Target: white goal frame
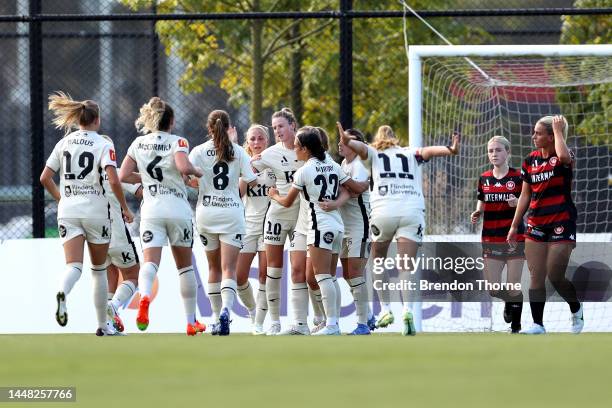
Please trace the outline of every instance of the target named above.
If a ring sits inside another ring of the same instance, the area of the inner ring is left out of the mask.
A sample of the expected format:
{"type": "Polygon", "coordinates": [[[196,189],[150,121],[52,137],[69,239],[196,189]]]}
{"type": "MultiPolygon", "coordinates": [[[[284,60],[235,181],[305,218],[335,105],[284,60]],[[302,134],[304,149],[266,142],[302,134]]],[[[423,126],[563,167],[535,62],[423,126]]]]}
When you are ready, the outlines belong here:
{"type": "Polygon", "coordinates": [[[417,45],[409,46],[408,52],[409,68],[409,82],[408,86],[409,108],[408,122],[409,138],[410,147],[422,147],[423,142],[422,131],[422,57],[462,57],[503,56],[507,57],[518,56],[541,56],[545,57],[576,56],[612,56],[612,44],[601,44],[593,45],[586,45],[459,45],[455,46],[441,45],[417,45]]]}

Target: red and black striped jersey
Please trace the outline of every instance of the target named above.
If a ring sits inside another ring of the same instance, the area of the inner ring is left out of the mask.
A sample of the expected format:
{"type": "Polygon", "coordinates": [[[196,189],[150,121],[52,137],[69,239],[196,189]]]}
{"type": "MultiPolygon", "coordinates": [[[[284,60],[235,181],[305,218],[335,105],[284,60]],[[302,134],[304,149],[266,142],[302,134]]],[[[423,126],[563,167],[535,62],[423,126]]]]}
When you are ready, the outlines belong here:
{"type": "MultiPolygon", "coordinates": [[[[499,179],[494,176],[492,170],[486,171],[480,176],[478,184],[478,200],[483,201],[483,219],[482,242],[505,242],[506,238],[514,217],[516,207],[512,207],[508,204],[507,200],[513,197],[519,198],[522,187],[522,182],[521,173],[516,169],[510,168],[508,172],[503,178],[499,179]]],[[[524,227],[521,222],[518,232],[518,240],[523,240],[524,227]]]]}
{"type": "Polygon", "coordinates": [[[562,222],[575,222],[577,217],[577,210],[572,200],[571,193],[573,154],[570,150],[572,162],[564,166],[555,154],[545,159],[539,150],[532,152],[523,162],[521,174],[524,181],[530,185],[532,191],[528,221],[529,226],[545,228],[553,227],[562,222]]]}

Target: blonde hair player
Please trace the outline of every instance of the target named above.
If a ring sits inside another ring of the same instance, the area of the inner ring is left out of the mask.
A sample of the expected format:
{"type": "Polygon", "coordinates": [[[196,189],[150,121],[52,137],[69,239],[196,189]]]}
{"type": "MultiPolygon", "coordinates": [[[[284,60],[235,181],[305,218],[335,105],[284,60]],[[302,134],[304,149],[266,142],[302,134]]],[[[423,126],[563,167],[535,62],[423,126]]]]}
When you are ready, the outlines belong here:
{"type": "Polygon", "coordinates": [[[187,322],[186,335],[195,335],[204,331],[206,326],[197,321],[195,316],[197,284],[192,263],[193,229],[191,208],[187,200],[187,191],[183,179],[191,174],[201,178],[203,172],[192,165],[188,157],[189,145],[186,139],[170,133],[174,125],[174,112],[171,106],[158,97],[153,97],[140,108],[140,114],[135,123],[137,130],[145,134],[136,138],[129,148],[120,170],[120,178],[122,182],[134,184],[141,179],[143,187],[143,203],[141,207],[140,235],[143,251],[144,262],[139,273],[139,292],[141,296],[136,320],[139,330],[146,330],[149,325],[149,309],[153,284],[161,261],[162,248],[169,241],[179,277],[180,290],[187,322]]]}
{"type": "MultiPolygon", "coordinates": [[[[433,157],[458,155],[460,140],[459,134],[454,133],[452,146],[432,146],[420,148],[401,147],[391,127],[386,125],[379,128],[371,146],[358,141],[351,135],[343,130],[342,126],[338,123],[342,143],[357,153],[362,160],[366,160],[372,176],[372,190],[370,196],[371,211],[372,253],[374,259],[386,257],[391,240],[396,239],[398,256],[415,258],[418,246],[422,242],[423,232],[425,228],[425,205],[422,187],[421,165],[433,157]]],[[[380,293],[383,310],[376,323],[376,327],[386,327],[394,321],[387,290],[380,293]]],[[[412,313],[409,306],[407,289],[402,294],[404,306],[403,318],[404,324],[403,335],[416,335],[412,313]]],[[[385,278],[386,272],[383,272],[381,278],[385,278]]],[[[407,274],[412,271],[402,271],[407,274]]]]}
{"type": "MultiPolygon", "coordinates": [[[[295,201],[288,209],[273,201],[266,215],[264,227],[264,243],[266,247],[267,264],[266,291],[268,302],[268,313],[272,324],[266,334],[275,336],[281,332],[280,318],[281,290],[281,283],[283,264],[284,245],[287,237],[292,241],[299,211],[299,202],[295,201]]],[[[272,114],[272,128],[279,142],[263,151],[259,160],[252,160],[252,166],[259,172],[269,169],[274,172],[277,188],[284,194],[289,192],[295,173],[304,163],[297,159],[294,149],[294,141],[297,128],[297,122],[291,110],[286,107],[272,114]]],[[[289,291],[292,304],[296,310],[296,315],[307,316],[308,296],[305,280],[305,266],[304,257],[299,254],[294,255],[290,247],[290,255],[292,286],[293,290],[289,291]]],[[[305,326],[304,332],[308,329],[305,317],[304,321],[296,322],[299,326],[305,326]]]]}
{"type": "MultiPolygon", "coordinates": [[[[243,246],[238,257],[236,268],[238,296],[249,312],[253,325],[253,335],[264,335],[263,324],[267,313],[266,282],[266,270],[267,266],[265,248],[263,241],[263,231],[266,214],[270,205],[270,200],[267,194],[268,189],[274,186],[275,182],[274,173],[269,169],[256,173],[257,181],[255,185],[250,186],[241,177],[240,184],[240,190],[245,209],[246,231],[243,241],[243,246]],[[253,292],[248,279],[251,265],[255,255],[258,255],[259,287],[255,298],[253,292]]],[[[269,141],[268,129],[264,125],[252,124],[246,132],[244,147],[246,152],[252,159],[257,157],[268,147],[269,141]]]]}
{"type": "Polygon", "coordinates": [[[507,237],[508,242],[515,245],[524,213],[530,208],[525,236],[525,255],[530,273],[529,301],[534,325],[520,333],[534,335],[546,333],[543,321],[543,316],[546,298],[545,280],[548,279],[559,294],[568,304],[571,312],[571,331],[578,335],[584,327],[583,308],[578,299],[575,287],[565,276],[570,257],[576,242],[576,227],[577,211],[571,196],[574,155],[567,145],[568,125],[567,121],[562,115],[542,117],[535,125],[532,140],[536,149],[524,160],[521,172],[523,180],[522,190],[512,224],[507,237]]]}
{"type": "MultiPolygon", "coordinates": [[[[520,283],[524,261],[524,226],[520,223],[518,240],[522,245],[511,247],[506,242],[506,237],[511,226],[519,196],[522,188],[522,179],[519,170],[509,167],[510,155],[510,143],[504,136],[494,136],[487,142],[487,153],[489,161],[493,168],[481,174],[478,184],[478,198],[476,210],[471,214],[471,222],[476,223],[483,216],[482,237],[483,254],[485,263],[485,279],[491,283],[500,283],[504,266],[507,270],[507,282],[514,284],[520,283]]],[[[521,328],[521,319],[523,303],[523,296],[521,290],[491,290],[489,295],[502,299],[505,303],[503,317],[506,322],[511,324],[510,333],[518,333],[521,328]]]]}
{"type": "Polygon", "coordinates": [[[340,185],[345,185],[351,189],[358,189],[360,185],[344,173],[338,164],[327,155],[317,128],[307,126],[302,128],[297,132],[295,140],[297,159],[307,162],[296,172],[294,182],[286,196],[281,196],[276,188],[269,189],[269,196],[281,205],[288,207],[292,205],[300,193],[308,203],[310,214],[307,242],[309,252],[316,279],[321,291],[323,304],[326,316],[326,327],[313,335],[340,335],[338,323],[339,313],[337,301],[337,292],[333,282],[332,271],[336,271],[337,255],[340,249],[344,227],[338,211],[325,211],[320,207],[319,203],[325,200],[334,200],[338,197],[340,185]]]}
{"type": "Polygon", "coordinates": [[[65,129],[65,136],[57,143],[48,159],[40,178],[42,184],[58,203],[58,227],[65,254],[66,268],[62,276],[59,290],[56,296],[57,304],[56,319],[60,326],[66,326],[68,319],[66,299],[81,275],[83,264],[83,248],[86,240],[89,251],[94,291],[94,303],[98,325],[96,335],[100,336],[117,334],[112,325],[107,325],[107,293],[108,289],[106,261],[111,235],[109,204],[99,176],[103,170],[108,176],[108,182],[120,205],[125,220],[131,223],[133,216],[126,203],[116,171],[116,158],[113,144],[97,133],[100,127],[100,110],[97,103],[90,100],[76,101],[62,91],[49,96],[49,109],[54,115],[53,122],[57,128],[65,129]],[[54,174],[59,172],[60,183],[59,190],[53,179],[54,174]]]}
{"type": "Polygon", "coordinates": [[[199,180],[199,191],[196,212],[196,226],[205,249],[209,267],[208,290],[215,321],[210,334],[224,336],[230,334],[230,312],[234,303],[237,289],[236,274],[236,265],[246,231],[244,210],[239,191],[239,181],[241,177],[248,186],[254,186],[258,179],[251,169],[250,158],[243,148],[230,140],[229,132],[231,128],[229,115],[224,110],[214,110],[208,115],[207,129],[210,140],[194,148],[189,157],[192,162],[210,176],[199,180]]]}

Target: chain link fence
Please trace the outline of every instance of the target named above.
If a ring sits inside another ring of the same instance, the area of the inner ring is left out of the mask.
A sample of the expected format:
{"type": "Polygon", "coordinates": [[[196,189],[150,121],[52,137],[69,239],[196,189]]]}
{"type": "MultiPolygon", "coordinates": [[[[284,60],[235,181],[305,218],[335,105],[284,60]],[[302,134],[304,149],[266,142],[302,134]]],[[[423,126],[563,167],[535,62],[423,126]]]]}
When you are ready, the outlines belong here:
{"type": "MultiPolygon", "coordinates": [[[[157,1],[154,9],[151,1],[111,0],[58,0],[41,2],[41,14],[110,15],[103,21],[42,21],[42,99],[35,102],[44,106],[44,124],[41,137],[45,159],[63,134],[52,127],[45,97],[56,90],[63,90],[77,99],[94,99],[100,104],[102,112],[101,132],[113,137],[118,161],[122,161],[129,145],[136,135],[134,124],[140,106],[152,96],[159,95],[174,107],[176,114],[176,133],[187,137],[192,147],[205,141],[205,119],[212,109],[224,109],[229,112],[242,143],[246,129],[254,122],[269,125],[271,112],[285,106],[292,107],[301,124],[323,125],[335,141],[334,125],[340,114],[339,83],[340,79],[339,18],[286,18],[254,19],[236,14],[232,20],[196,20],[122,21],[117,15],[139,13],[165,13],[166,1],[157,1]],[[141,8],[128,8],[128,2],[141,8]]],[[[0,145],[4,156],[0,164],[0,239],[28,238],[34,236],[33,215],[37,208],[44,207],[44,236],[56,236],[56,205],[48,195],[42,203],[33,202],[32,193],[40,174],[33,174],[32,168],[42,168],[44,163],[32,163],[32,146],[40,140],[32,140],[30,71],[35,63],[30,57],[30,23],[0,20],[0,87],[3,97],[0,106],[0,145]]],[[[382,123],[392,124],[402,138],[407,141],[408,96],[407,91],[408,67],[403,34],[410,44],[443,44],[440,39],[416,19],[395,17],[352,18],[352,124],[371,136],[382,123]]],[[[427,18],[429,22],[453,42],[459,44],[559,44],[563,20],[559,14],[467,17],[458,12],[453,16],[427,18]]],[[[552,7],[574,7],[574,1],[514,0],[418,1],[407,2],[417,10],[530,9],[552,7]]],[[[338,11],[340,1],[262,1],[260,11],[338,11]]],[[[247,4],[210,1],[200,9],[173,9],[175,13],[255,11],[239,9],[247,4]]],[[[401,4],[395,1],[355,1],[351,8],[356,11],[403,11],[401,4]]],[[[30,8],[29,0],[5,0],[0,3],[0,16],[28,16],[30,8]]],[[[590,7],[605,7],[604,3],[593,0],[590,7]]],[[[611,14],[599,15],[609,19],[611,14]]]]}

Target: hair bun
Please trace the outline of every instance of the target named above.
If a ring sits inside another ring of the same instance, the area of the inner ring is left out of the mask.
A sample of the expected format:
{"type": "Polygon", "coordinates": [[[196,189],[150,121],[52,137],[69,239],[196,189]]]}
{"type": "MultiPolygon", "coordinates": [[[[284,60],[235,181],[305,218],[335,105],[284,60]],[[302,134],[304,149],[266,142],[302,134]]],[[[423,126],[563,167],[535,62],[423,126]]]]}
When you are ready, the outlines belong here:
{"type": "Polygon", "coordinates": [[[286,107],[283,107],[281,110],[281,112],[285,112],[290,114],[293,115],[293,113],[291,109],[286,107]]]}

